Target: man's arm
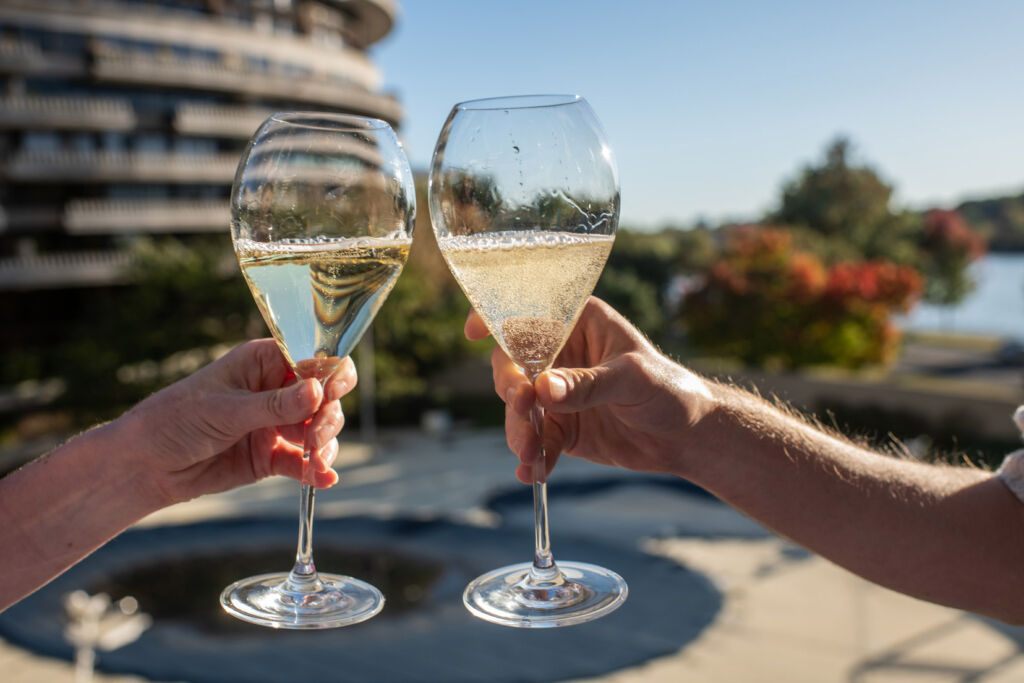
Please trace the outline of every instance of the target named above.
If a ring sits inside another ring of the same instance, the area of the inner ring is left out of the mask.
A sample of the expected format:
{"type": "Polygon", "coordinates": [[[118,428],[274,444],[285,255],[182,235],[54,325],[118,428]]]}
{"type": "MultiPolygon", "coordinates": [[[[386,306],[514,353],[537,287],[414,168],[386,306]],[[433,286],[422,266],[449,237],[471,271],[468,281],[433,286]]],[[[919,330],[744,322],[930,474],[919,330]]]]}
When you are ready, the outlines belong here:
{"type": "MultiPolygon", "coordinates": [[[[985,614],[1008,622],[1024,623],[1024,596],[1014,588],[1024,565],[1024,506],[994,474],[974,469],[930,465],[877,453],[820,429],[758,397],[734,387],[704,379],[660,354],[639,332],[604,303],[592,297],[553,370],[541,374],[533,387],[499,348],[491,355],[496,391],[506,404],[506,437],[521,462],[517,476],[527,483],[542,452],[528,417],[534,399],[546,410],[544,450],[636,470],[670,473],[691,480],[773,530],[876,583],[924,599],[985,614]]],[[[482,323],[472,315],[465,330],[470,339],[487,335],[482,323]]]]}
{"type": "Polygon", "coordinates": [[[1024,565],[1024,507],[1001,481],[988,472],[972,468],[932,465],[876,453],[824,432],[750,394],[726,386],[711,385],[718,407],[687,437],[689,458],[680,459],[680,476],[686,476],[766,526],[867,579],[915,597],[984,614],[1012,623],[1024,623],[1024,600],[1013,587],[1024,565]]]}

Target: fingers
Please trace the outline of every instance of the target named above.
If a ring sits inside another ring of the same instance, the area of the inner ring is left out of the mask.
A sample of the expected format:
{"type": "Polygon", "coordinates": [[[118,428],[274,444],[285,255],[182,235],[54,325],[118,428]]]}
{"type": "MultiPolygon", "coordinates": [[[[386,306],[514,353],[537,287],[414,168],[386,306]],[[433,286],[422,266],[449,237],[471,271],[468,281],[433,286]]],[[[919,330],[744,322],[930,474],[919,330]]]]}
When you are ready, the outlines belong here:
{"type": "Polygon", "coordinates": [[[311,455],[311,461],[304,460],[302,448],[279,437],[271,448],[270,474],[289,477],[303,483],[313,484],[317,488],[327,488],[336,484],[339,479],[337,472],[330,468],[338,454],[338,445],[336,440],[332,440],[320,449],[311,455]],[[318,461],[327,464],[323,470],[317,470],[312,464],[314,458],[318,461]]]}
{"type": "Polygon", "coordinates": [[[605,404],[627,404],[635,402],[645,376],[642,362],[630,353],[604,364],[588,368],[559,368],[542,373],[535,382],[535,391],[538,401],[545,409],[558,413],[574,413],[605,404]]]}
{"type": "Polygon", "coordinates": [[[345,357],[342,361],[338,368],[326,381],[324,387],[324,401],[334,401],[343,397],[354,389],[358,380],[355,365],[350,357],[345,357]]]}
{"type": "Polygon", "coordinates": [[[516,411],[510,405],[506,405],[505,418],[505,430],[508,447],[518,457],[522,463],[530,465],[540,456],[540,442],[538,436],[529,419],[529,414],[516,411]]]}
{"type": "Polygon", "coordinates": [[[280,433],[288,440],[296,444],[303,445],[312,450],[324,445],[327,441],[336,437],[345,424],[339,399],[354,389],[357,383],[356,367],[350,358],[346,357],[342,362],[337,371],[328,379],[323,388],[324,392],[323,403],[311,420],[280,426],[280,433]]]}
{"type": "Polygon", "coordinates": [[[464,333],[467,338],[472,341],[483,339],[490,335],[489,331],[478,313],[472,308],[466,320],[464,328],[464,333]]]}
{"type": "Polygon", "coordinates": [[[231,410],[237,423],[238,437],[259,428],[300,423],[310,418],[320,406],[323,399],[323,389],[318,381],[310,379],[280,389],[248,394],[241,397],[239,402],[224,407],[231,410]]]}
{"type": "Polygon", "coordinates": [[[344,425],[344,415],[339,401],[332,401],[322,406],[306,425],[304,443],[307,450],[311,452],[316,451],[334,440],[340,432],[344,425]]]}
{"type": "Polygon", "coordinates": [[[533,391],[532,386],[521,368],[511,361],[500,347],[494,347],[491,358],[493,381],[497,395],[507,404],[512,396],[516,396],[519,402],[517,406],[521,413],[528,410],[533,401],[533,391]],[[520,392],[527,392],[520,395],[520,392]]]}
{"type": "Polygon", "coordinates": [[[209,367],[220,366],[244,386],[253,391],[260,391],[270,388],[275,388],[290,384],[295,375],[276,342],[269,338],[249,341],[240,345],[209,367]]]}
{"type": "Polygon", "coordinates": [[[314,414],[313,418],[302,423],[280,426],[278,430],[281,436],[286,440],[312,454],[314,467],[318,471],[327,471],[329,463],[325,464],[315,457],[316,452],[324,447],[334,443],[345,423],[345,418],[339,401],[335,400],[325,404],[314,414]]]}
{"type": "Polygon", "coordinates": [[[530,417],[532,399],[524,403],[519,398],[532,395],[527,383],[526,389],[506,404],[505,430],[508,446],[521,462],[515,474],[522,483],[529,483],[545,481],[555,467],[564,443],[564,431],[557,421],[546,418],[544,425],[544,442],[542,451],[540,439],[530,417]]]}
{"type": "Polygon", "coordinates": [[[529,464],[521,462],[517,467],[515,474],[518,481],[525,484],[544,481],[548,478],[553,470],[558,459],[558,455],[553,456],[549,456],[544,459],[544,468],[539,467],[539,460],[529,464]]]}

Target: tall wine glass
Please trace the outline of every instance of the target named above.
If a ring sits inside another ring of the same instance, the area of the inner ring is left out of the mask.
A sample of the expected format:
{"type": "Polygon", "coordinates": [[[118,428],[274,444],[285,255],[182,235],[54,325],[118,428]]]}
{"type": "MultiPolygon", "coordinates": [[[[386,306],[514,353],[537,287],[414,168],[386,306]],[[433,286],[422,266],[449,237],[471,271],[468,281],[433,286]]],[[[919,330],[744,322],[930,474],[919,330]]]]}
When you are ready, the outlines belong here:
{"type": "MultiPolygon", "coordinates": [[[[600,124],[587,102],[579,96],[544,95],[497,98],[464,102],[453,107],[438,139],[432,162],[429,191],[430,212],[438,243],[451,271],[498,343],[532,381],[555,362],[602,270],[613,243],[619,208],[617,170],[600,124]]],[[[475,579],[465,590],[464,603],[474,615],[494,623],[519,627],[553,627],[585,622],[608,614],[624,602],[628,587],[618,574],[597,566],[575,562],[555,563],[551,552],[548,525],[545,458],[558,454],[542,454],[534,468],[535,546],[534,561],[500,568],[475,579]]],[[[538,434],[543,436],[544,411],[535,404],[531,417],[538,434]]]]}
{"type": "MultiPolygon", "coordinates": [[[[268,118],[252,137],[238,167],[231,196],[231,232],[242,273],[273,336],[298,377],[326,381],[355,346],[396,281],[409,254],[415,210],[415,193],[411,171],[398,139],[387,123],[375,119],[324,113],[280,113],[268,118]]],[[[225,611],[241,619],[274,628],[311,629],[350,625],[371,618],[383,608],[384,598],[374,586],[350,577],[317,572],[312,559],[313,475],[307,452],[301,491],[298,550],[292,571],[256,576],[233,583],[220,596],[225,611]]]]}

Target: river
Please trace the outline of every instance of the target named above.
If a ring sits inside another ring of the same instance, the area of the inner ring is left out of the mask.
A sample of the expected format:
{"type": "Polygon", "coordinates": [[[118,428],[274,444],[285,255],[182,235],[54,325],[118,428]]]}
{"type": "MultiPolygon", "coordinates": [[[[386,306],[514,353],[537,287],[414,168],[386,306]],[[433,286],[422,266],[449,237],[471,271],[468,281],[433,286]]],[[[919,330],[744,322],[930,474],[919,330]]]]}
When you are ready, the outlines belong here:
{"type": "Polygon", "coordinates": [[[991,253],[970,267],[977,284],[975,290],[961,303],[951,308],[921,303],[907,316],[900,318],[899,323],[904,330],[949,332],[971,334],[991,335],[1013,339],[1024,343],[1024,254],[991,253]]]}

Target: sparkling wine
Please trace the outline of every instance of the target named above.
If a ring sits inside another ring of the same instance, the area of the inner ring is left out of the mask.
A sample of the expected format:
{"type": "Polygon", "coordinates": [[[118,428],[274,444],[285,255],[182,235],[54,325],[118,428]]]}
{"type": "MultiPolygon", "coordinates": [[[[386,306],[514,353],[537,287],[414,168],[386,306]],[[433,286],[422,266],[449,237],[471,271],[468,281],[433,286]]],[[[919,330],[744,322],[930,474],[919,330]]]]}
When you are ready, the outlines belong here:
{"type": "Polygon", "coordinates": [[[551,232],[507,231],[443,237],[439,241],[439,246],[451,269],[475,309],[511,359],[531,374],[538,374],[552,364],[574,325],[582,307],[597,281],[613,244],[614,236],[551,232]]]}
{"type": "Polygon", "coordinates": [[[242,271],[267,324],[286,357],[301,377],[323,379],[330,375],[355,346],[393,286],[408,257],[411,241],[360,238],[310,241],[287,241],[272,243],[236,241],[236,250],[242,271]]]}

